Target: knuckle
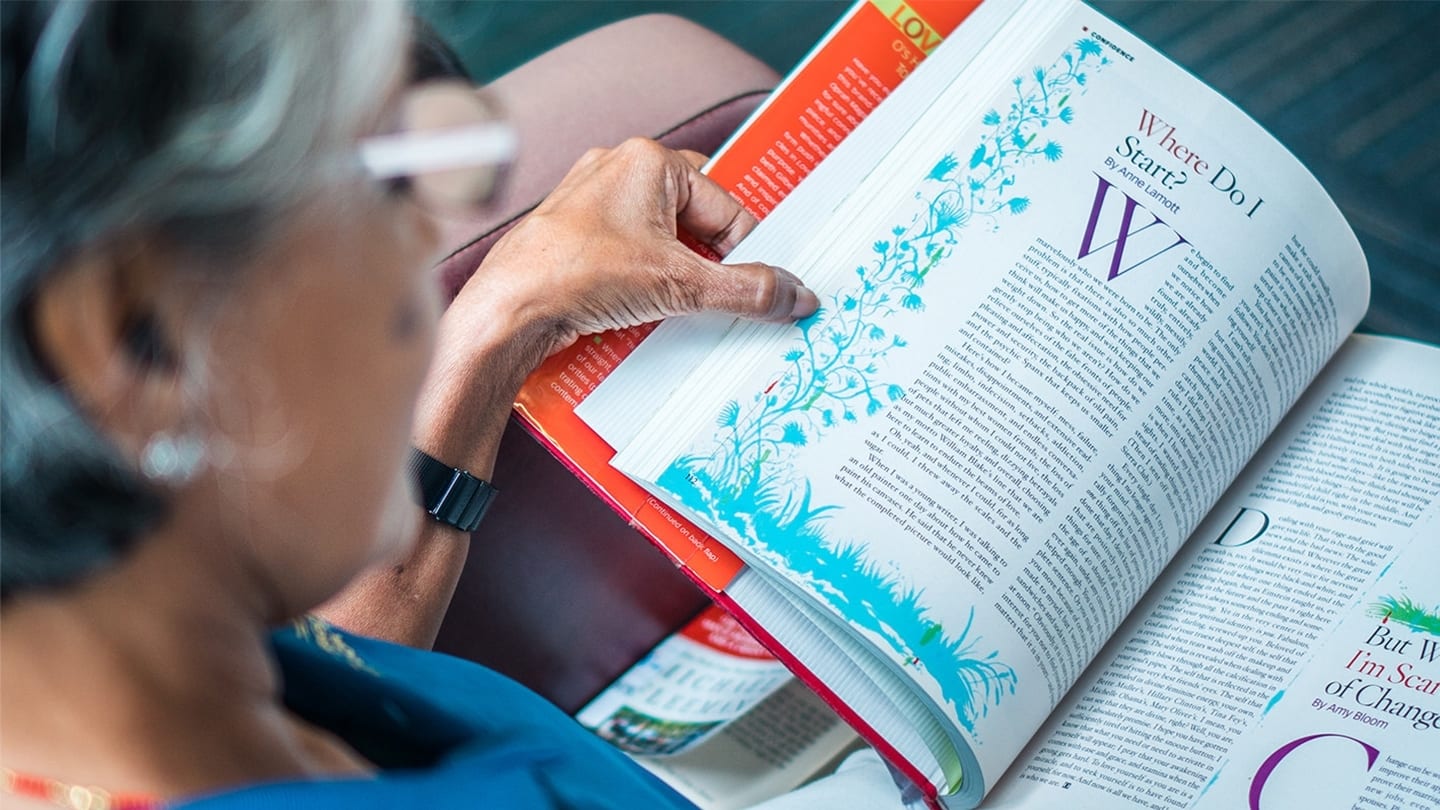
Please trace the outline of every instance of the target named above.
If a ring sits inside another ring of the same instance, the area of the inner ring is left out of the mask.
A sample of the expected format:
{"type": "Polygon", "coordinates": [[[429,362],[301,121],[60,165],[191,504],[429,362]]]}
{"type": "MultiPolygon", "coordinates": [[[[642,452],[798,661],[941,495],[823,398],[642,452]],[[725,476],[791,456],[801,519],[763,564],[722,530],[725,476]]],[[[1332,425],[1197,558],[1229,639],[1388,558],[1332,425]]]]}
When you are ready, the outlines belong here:
{"type": "Polygon", "coordinates": [[[740,209],[723,225],[716,231],[714,239],[718,246],[722,246],[727,251],[740,241],[751,228],[752,224],[751,219],[744,210],[740,209]]]}
{"type": "Polygon", "coordinates": [[[584,152],[576,163],[577,166],[584,166],[592,164],[600,160],[612,150],[605,147],[591,147],[584,152]]]}
{"type": "Polygon", "coordinates": [[[654,302],[666,316],[693,312],[703,307],[705,297],[703,285],[687,256],[668,254],[664,256],[651,256],[652,272],[649,291],[655,296],[654,302]]]}
{"type": "Polygon", "coordinates": [[[703,280],[686,261],[665,276],[665,296],[668,303],[677,312],[696,312],[706,307],[706,290],[703,280]]]}
{"type": "Polygon", "coordinates": [[[778,276],[767,268],[755,267],[752,275],[755,280],[754,289],[754,312],[774,316],[781,301],[781,284],[778,276]]]}
{"type": "Polygon", "coordinates": [[[648,138],[636,136],[627,139],[616,149],[636,159],[644,159],[653,160],[663,158],[667,151],[664,147],[657,142],[648,138]]]}

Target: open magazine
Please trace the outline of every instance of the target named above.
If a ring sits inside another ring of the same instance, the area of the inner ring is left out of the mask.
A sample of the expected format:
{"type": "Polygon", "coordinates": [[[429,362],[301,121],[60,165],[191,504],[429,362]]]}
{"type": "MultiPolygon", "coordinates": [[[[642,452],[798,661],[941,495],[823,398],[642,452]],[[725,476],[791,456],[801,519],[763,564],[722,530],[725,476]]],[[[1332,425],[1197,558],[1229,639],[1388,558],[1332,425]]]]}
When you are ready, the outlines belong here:
{"type": "Polygon", "coordinates": [[[1030,2],[982,4],[767,217],[731,260],[759,259],[794,270],[822,296],[822,311],[790,328],[698,317],[662,323],[576,410],[618,454],[612,463],[651,491],[646,501],[710,560],[723,551],[742,561],[712,583],[718,599],[938,805],[972,807],[993,790],[999,807],[1170,807],[1201,803],[1291,806],[1313,773],[1334,774],[1321,797],[1345,807],[1392,792],[1431,797],[1439,768],[1434,617],[1440,571],[1433,553],[1440,487],[1440,349],[1350,334],[1365,311],[1369,281],[1355,236],[1311,175],[1251,119],[1120,27],[1084,5],[1030,2]]]}

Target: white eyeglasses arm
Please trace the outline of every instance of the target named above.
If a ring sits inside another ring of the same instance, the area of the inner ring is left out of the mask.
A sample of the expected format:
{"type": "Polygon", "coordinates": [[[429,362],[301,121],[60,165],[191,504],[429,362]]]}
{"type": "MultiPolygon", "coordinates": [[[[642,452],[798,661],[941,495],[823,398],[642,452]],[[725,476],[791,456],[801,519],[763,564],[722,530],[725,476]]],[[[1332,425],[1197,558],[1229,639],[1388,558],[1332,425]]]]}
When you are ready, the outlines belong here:
{"type": "Polygon", "coordinates": [[[517,137],[513,128],[501,121],[431,132],[373,136],[362,141],[359,148],[361,162],[375,179],[385,179],[407,175],[506,163],[513,159],[517,149],[517,137]]]}

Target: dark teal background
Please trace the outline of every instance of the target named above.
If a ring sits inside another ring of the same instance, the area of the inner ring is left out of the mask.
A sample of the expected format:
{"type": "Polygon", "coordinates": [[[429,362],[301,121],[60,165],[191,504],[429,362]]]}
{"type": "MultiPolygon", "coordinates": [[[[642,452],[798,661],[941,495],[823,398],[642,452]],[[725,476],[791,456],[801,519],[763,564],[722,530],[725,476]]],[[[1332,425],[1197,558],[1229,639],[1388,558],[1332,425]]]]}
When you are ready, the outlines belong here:
{"type": "MultiPolygon", "coordinates": [[[[1332,194],[1359,235],[1370,264],[1373,288],[1371,306],[1361,329],[1440,343],[1440,57],[1440,2],[1152,2],[1111,0],[1094,4],[1215,87],[1270,130],[1306,164],[1332,194]]],[[[578,34],[622,17],[661,11],[687,17],[729,38],[784,74],[850,5],[844,0],[625,1],[515,0],[501,3],[472,0],[420,0],[419,12],[453,43],[476,76],[493,77],[578,34]]]]}

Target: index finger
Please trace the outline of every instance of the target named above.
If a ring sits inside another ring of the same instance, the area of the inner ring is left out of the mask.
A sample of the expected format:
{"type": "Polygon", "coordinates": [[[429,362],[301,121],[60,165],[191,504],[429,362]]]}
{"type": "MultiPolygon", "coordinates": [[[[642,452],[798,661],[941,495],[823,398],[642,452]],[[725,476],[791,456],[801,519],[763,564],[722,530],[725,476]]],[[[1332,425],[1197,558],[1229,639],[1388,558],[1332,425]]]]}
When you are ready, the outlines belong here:
{"type": "Polygon", "coordinates": [[[716,182],[698,171],[707,159],[696,152],[684,151],[678,153],[683,159],[676,168],[682,174],[677,185],[681,191],[681,197],[677,202],[677,223],[698,240],[724,257],[758,224],[758,220],[716,182]]]}

